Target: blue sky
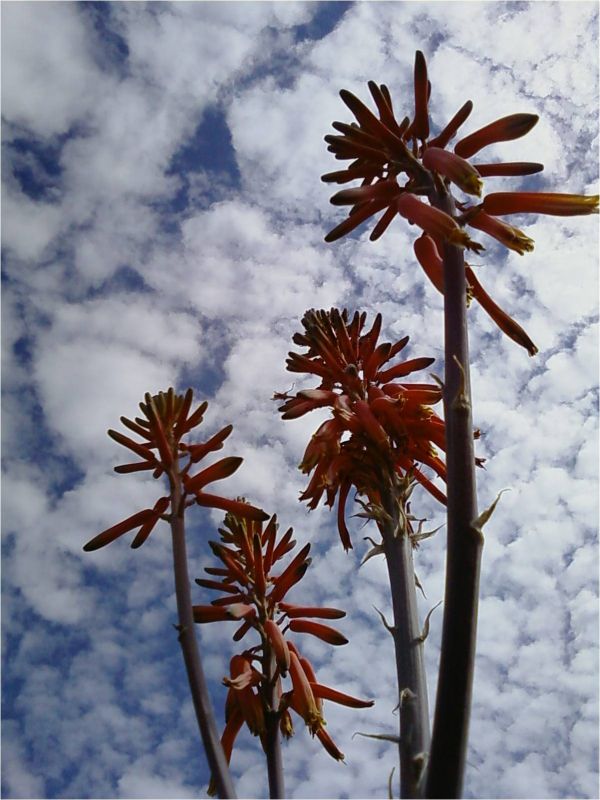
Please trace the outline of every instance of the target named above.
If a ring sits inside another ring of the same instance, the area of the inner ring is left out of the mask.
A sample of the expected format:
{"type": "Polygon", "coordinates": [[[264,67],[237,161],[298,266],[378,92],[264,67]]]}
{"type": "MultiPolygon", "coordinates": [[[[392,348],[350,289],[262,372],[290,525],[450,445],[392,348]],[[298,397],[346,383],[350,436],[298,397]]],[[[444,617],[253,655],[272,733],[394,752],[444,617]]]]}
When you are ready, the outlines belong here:
{"type": "MultiPolygon", "coordinates": [[[[210,405],[203,426],[205,437],[233,422],[227,454],[244,456],[245,464],[227,484],[294,527],[299,544],[311,540],[317,553],[303,583],[317,602],[347,608],[341,627],[351,643],[334,651],[317,641],[304,645],[323,682],[377,701],[373,710],[327,709],[328,729],[348,759],[336,765],[302,729],[283,751],[289,797],[383,797],[396,753],[386,743],[351,737],[355,731],[390,732],[396,728],[392,643],[372,607],[390,613],[385,566],[378,558],[357,569],[367,544],[355,519],[355,551],[344,556],[328,510],[309,512],[296,501],[305,481],[296,468],[317,417],[282,423],[270,396],[291,386],[284,360],[305,309],[336,306],[383,313],[386,337],[411,336],[409,356],[432,355],[442,373],[442,302],[413,260],[412,231],[399,218],[378,243],[368,242],[369,226],[330,246],[322,238],[342,217],[318,176],[337,167],[322,141],[333,119],[351,121],[337,94],[344,87],[366,99],[368,79],[388,83],[397,109],[409,113],[414,50],[426,53],[432,85],[431,114],[438,130],[468,98],[475,103],[465,133],[512,112],[539,113],[541,121],[525,139],[488,148],[489,159],[543,161],[538,190],[592,194],[598,181],[598,11],[596,3],[394,2],[330,3],[14,3],[2,4],[3,462],[3,659],[2,792],[4,797],[171,798],[205,796],[207,779],[172,623],[176,620],[168,530],[158,530],[140,551],[131,551],[125,539],[92,554],[81,548],[98,531],[154,501],[156,484],[111,471],[123,456],[104,432],[134,412],[145,391],[192,386],[210,405]]],[[[525,327],[541,351],[534,359],[498,333],[478,306],[470,311],[475,424],[483,431],[476,452],[487,460],[478,477],[481,507],[508,487],[486,532],[471,742],[465,791],[468,797],[531,798],[597,797],[598,721],[598,454],[598,230],[595,218],[523,217],[513,219],[537,244],[531,255],[509,254],[485,236],[486,252],[473,261],[485,289],[525,327]]],[[[222,714],[231,630],[211,625],[199,633],[218,715],[222,714]]],[[[231,762],[241,797],[265,796],[266,779],[258,743],[245,732],[231,762]]],[[[420,600],[422,618],[443,595],[443,533],[416,552],[416,568],[428,598],[420,600]]],[[[214,536],[220,515],[200,511],[189,528],[191,574],[212,562],[204,542],[214,536]]],[[[432,707],[442,615],[434,612],[426,650],[432,707]]],[[[435,526],[442,522],[441,510],[422,492],[412,505],[435,526]]],[[[518,179],[486,179],[487,191],[518,188],[518,179]]],[[[195,602],[208,602],[208,592],[195,588],[195,602]]]]}

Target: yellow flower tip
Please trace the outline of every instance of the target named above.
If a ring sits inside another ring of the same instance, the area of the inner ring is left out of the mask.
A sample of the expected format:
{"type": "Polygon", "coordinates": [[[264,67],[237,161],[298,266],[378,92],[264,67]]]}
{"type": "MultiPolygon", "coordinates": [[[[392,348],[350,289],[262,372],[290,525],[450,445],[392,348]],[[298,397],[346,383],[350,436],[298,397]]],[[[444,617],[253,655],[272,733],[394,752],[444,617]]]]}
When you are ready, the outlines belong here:
{"type": "Polygon", "coordinates": [[[504,222],[486,213],[480,208],[476,214],[469,220],[468,224],[473,227],[483,231],[497,240],[505,246],[521,255],[534,250],[534,241],[525,234],[519,229],[504,222]]]}
{"type": "Polygon", "coordinates": [[[483,186],[481,178],[475,167],[466,160],[455,154],[438,147],[428,147],[423,156],[423,165],[427,168],[439,173],[454,183],[466,193],[480,197],[483,186]]]}
{"type": "Polygon", "coordinates": [[[483,182],[480,177],[472,174],[465,179],[463,189],[466,193],[471,194],[480,198],[483,190],[483,182]]]}
{"type": "Polygon", "coordinates": [[[482,245],[472,240],[468,235],[464,229],[458,227],[452,230],[451,230],[447,237],[447,241],[459,247],[474,251],[474,252],[479,253],[485,249],[482,245]]]}
{"type": "Polygon", "coordinates": [[[518,230],[513,243],[513,248],[519,255],[523,255],[526,253],[533,252],[534,248],[534,240],[519,231],[518,230]]]}

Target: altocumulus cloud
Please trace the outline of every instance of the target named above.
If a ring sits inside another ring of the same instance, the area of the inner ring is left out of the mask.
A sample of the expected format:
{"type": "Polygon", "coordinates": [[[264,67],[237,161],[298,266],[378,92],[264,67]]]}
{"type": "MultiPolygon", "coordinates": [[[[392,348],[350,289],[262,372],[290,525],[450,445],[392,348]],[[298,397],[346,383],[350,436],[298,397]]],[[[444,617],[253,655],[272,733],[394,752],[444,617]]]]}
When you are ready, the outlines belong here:
{"type": "MultiPolygon", "coordinates": [[[[476,104],[468,131],[514,111],[540,114],[540,123],[525,140],[489,147],[490,159],[543,161],[547,170],[530,183],[533,189],[591,194],[597,185],[597,6],[591,3],[218,3],[6,3],[2,7],[4,460],[3,465],[3,792],[5,797],[191,797],[204,793],[209,776],[200,754],[172,623],[175,617],[168,537],[162,533],[133,555],[123,540],[91,556],[80,549],[93,534],[153,501],[154,486],[111,473],[121,455],[103,431],[134,410],[144,391],[191,385],[208,400],[207,434],[232,421],[231,451],[246,458],[231,487],[295,526],[298,542],[312,541],[317,554],[305,580],[317,603],[346,607],[349,644],[332,655],[318,640],[305,645],[324,682],[378,701],[372,710],[330,709],[328,728],[348,759],[339,767],[302,731],[283,749],[290,797],[380,797],[396,757],[387,744],[352,737],[353,731],[389,732],[396,728],[392,644],[371,606],[389,614],[383,563],[373,558],[358,572],[361,530],[355,521],[356,551],[344,557],[328,511],[308,512],[296,502],[304,481],[295,468],[317,419],[281,424],[270,396],[291,386],[284,358],[305,308],[335,305],[383,313],[388,336],[411,335],[411,353],[440,357],[441,301],[414,263],[408,229],[399,221],[375,244],[361,228],[351,239],[325,246],[322,236],[340,220],[318,175],[334,169],[321,138],[343,113],[337,92],[342,86],[364,97],[366,80],[385,81],[401,105],[416,48],[426,53],[433,86],[432,119],[445,121],[468,98],[476,104]]],[[[479,274],[488,291],[525,326],[541,350],[534,360],[498,334],[479,307],[471,310],[475,413],[487,469],[479,472],[481,505],[509,487],[486,531],[467,797],[597,797],[597,634],[598,626],[597,489],[598,237],[589,219],[524,218],[515,220],[537,243],[533,254],[509,256],[488,239],[479,274]]],[[[232,761],[240,796],[265,796],[266,782],[257,741],[242,733],[232,761]]],[[[441,532],[417,552],[417,572],[426,592],[421,615],[442,597],[444,546],[441,532]]],[[[231,649],[230,633],[209,628],[200,633],[219,716],[225,699],[220,682],[231,649]]],[[[211,562],[203,545],[220,520],[212,511],[189,530],[192,575],[211,562]]],[[[432,616],[427,655],[432,698],[442,619],[439,611],[432,616]]],[[[434,525],[441,522],[439,510],[422,492],[412,505],[434,525]]],[[[499,191],[516,183],[494,178],[499,191]]]]}

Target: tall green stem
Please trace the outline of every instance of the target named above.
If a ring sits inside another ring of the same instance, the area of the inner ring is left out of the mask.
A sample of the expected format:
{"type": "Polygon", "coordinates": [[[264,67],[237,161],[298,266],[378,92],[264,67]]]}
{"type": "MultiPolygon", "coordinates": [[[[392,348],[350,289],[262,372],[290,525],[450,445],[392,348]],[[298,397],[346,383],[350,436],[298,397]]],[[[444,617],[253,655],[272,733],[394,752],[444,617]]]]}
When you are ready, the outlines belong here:
{"type": "Polygon", "coordinates": [[[383,503],[389,519],[380,527],[389,576],[394,622],[391,632],[394,640],[399,697],[400,737],[399,745],[401,798],[417,798],[421,796],[421,776],[425,757],[429,749],[429,723],[427,690],[422,641],[418,619],[415,576],[413,567],[412,544],[405,518],[407,506],[400,490],[394,492],[395,486],[383,503]]]}
{"type": "Polygon", "coordinates": [[[171,525],[175,586],[178,612],[179,641],[181,646],[196,716],[208,762],[220,798],[235,798],[236,796],[226,760],[217,731],[213,710],[202,666],[195,632],[187,558],[184,519],[184,510],[182,502],[181,480],[179,474],[172,474],[170,478],[171,488],[171,506],[172,510],[171,525]]]}
{"type": "MultiPolygon", "coordinates": [[[[446,427],[447,461],[447,547],[445,597],[441,651],[434,720],[425,794],[429,798],[457,798],[461,796],[466,757],[475,657],[480,565],[483,537],[476,527],[477,509],[467,323],[465,265],[462,249],[446,244],[443,256],[444,270],[445,358],[444,404],[446,427]]],[[[454,217],[455,211],[452,197],[440,188],[429,198],[434,205],[454,217]]]]}

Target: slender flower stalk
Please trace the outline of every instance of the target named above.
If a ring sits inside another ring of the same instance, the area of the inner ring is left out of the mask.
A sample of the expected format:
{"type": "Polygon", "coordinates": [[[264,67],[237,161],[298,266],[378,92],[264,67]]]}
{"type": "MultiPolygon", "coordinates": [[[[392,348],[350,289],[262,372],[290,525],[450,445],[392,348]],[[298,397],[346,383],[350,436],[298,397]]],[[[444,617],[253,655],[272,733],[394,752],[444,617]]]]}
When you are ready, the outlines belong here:
{"type": "Polygon", "coordinates": [[[178,638],[182,651],[197,720],[211,773],[216,776],[215,780],[219,797],[226,798],[235,798],[236,794],[228,768],[226,757],[219,741],[212,705],[201,661],[193,624],[189,574],[188,570],[184,521],[181,505],[182,489],[176,478],[172,486],[172,507],[181,509],[180,513],[172,516],[170,521],[171,529],[175,583],[178,613],[178,638]]]}
{"type": "MultiPolygon", "coordinates": [[[[325,502],[332,508],[337,499],[337,524],[344,549],[353,547],[346,521],[346,506],[351,488],[366,499],[358,501],[364,510],[358,515],[375,521],[382,538],[369,555],[384,554],[388,565],[394,622],[388,629],[394,638],[399,698],[401,705],[399,751],[403,797],[419,797],[423,783],[424,760],[429,748],[429,715],[423,657],[423,640],[418,622],[415,577],[411,550],[425,534],[413,529],[408,499],[416,482],[444,504],[445,493],[424,472],[430,470],[444,482],[447,471],[437,449],[446,450],[445,424],[429,408],[443,397],[437,384],[403,382],[410,373],[431,366],[432,358],[415,358],[389,364],[408,344],[408,336],[395,343],[378,341],[383,319],[378,314],[370,330],[365,330],[366,315],[356,313],[350,321],[346,311],[307,311],[302,320],[304,331],[293,336],[294,343],[308,348],[307,354],[289,353],[288,370],[316,375],[321,385],[293,394],[277,394],[275,398],[286,402],[279,408],[285,420],[297,418],[316,408],[330,407],[332,416],[319,426],[307,447],[300,468],[313,476],[301,497],[313,509],[325,495],[325,502]]],[[[333,644],[343,644],[338,634],[322,624],[292,618],[289,629],[309,633],[333,644]]]]}
{"type": "MultiPolygon", "coordinates": [[[[444,404],[447,450],[447,543],[444,609],[440,661],[431,747],[425,783],[425,798],[457,798],[461,796],[466,758],[475,658],[480,567],[483,537],[475,525],[477,506],[469,359],[466,294],[466,278],[463,251],[450,244],[445,244],[443,258],[444,284],[444,323],[445,361],[444,404]]],[[[452,197],[446,193],[431,198],[450,216],[454,211],[452,197]]]]}
{"type": "MultiPolygon", "coordinates": [[[[313,667],[289,637],[289,633],[310,634],[330,644],[340,646],[348,641],[337,629],[311,619],[339,619],[345,616],[345,611],[335,608],[293,605],[284,600],[290,590],[301,581],[310,563],[310,544],[305,545],[282,570],[279,564],[296,546],[291,528],[279,537],[276,516],[271,517],[267,525],[229,513],[219,531],[222,540],[210,543],[213,552],[223,564],[222,568],[205,568],[209,575],[217,575],[221,580],[197,579],[197,585],[226,594],[207,605],[194,605],[193,610],[194,621],[200,624],[226,620],[242,622],[233,635],[234,642],[241,641],[251,630],[258,634],[260,642],[231,658],[230,673],[222,682],[229,687],[225,712],[226,724],[221,740],[228,764],[236,737],[245,722],[252,735],[259,737],[266,758],[271,798],[285,798],[281,746],[281,737],[288,739],[294,732],[290,709],[300,716],[311,734],[317,736],[328,753],[338,761],[345,757],[324,730],[323,699],[354,708],[365,708],[373,705],[373,701],[359,699],[318,683],[313,667]],[[282,680],[291,682],[290,690],[284,691],[282,680]]],[[[214,793],[215,783],[211,782],[209,793],[214,793]]]]}
{"type": "MultiPolygon", "coordinates": [[[[540,213],[560,216],[597,213],[598,197],[522,192],[487,194],[478,205],[456,202],[450,192],[450,183],[479,198],[484,177],[536,174],[543,166],[537,163],[478,164],[469,162],[470,157],[491,144],[518,139],[529,132],[539,120],[536,114],[521,113],[503,117],[461,138],[451,154],[445,149],[472,112],[472,102],[467,101],[438,135],[430,139],[429,99],[431,90],[424,56],[419,50],[415,55],[414,84],[414,117],[397,121],[387,85],[367,84],[377,107],[377,116],[355,96],[343,91],[339,94],[357,121],[351,126],[337,122],[333,124],[343,135],[329,142],[329,149],[339,160],[352,160],[347,170],[325,175],[322,180],[342,184],[361,179],[361,188],[341,190],[331,202],[351,206],[349,216],[324,237],[328,243],[348,234],[372,216],[382,212],[371,234],[371,241],[381,237],[398,215],[419,226],[428,235],[415,242],[416,258],[445,299],[445,370],[444,395],[448,473],[448,542],[444,630],[432,748],[424,791],[427,797],[459,797],[463,779],[473,672],[481,534],[476,528],[476,502],[466,313],[468,296],[474,296],[500,329],[534,356],[538,349],[519,325],[491,299],[464,260],[464,249],[484,250],[466,234],[465,226],[480,229],[520,255],[533,250],[533,241],[522,232],[496,218],[511,213],[540,213]]],[[[317,440],[334,434],[330,428],[317,432],[317,440]]],[[[349,487],[348,480],[339,487],[344,503],[349,487]]],[[[309,487],[313,496],[319,481],[309,487]]],[[[329,479],[329,473],[323,473],[318,480],[329,479]]]]}
{"type": "MultiPolygon", "coordinates": [[[[226,755],[219,739],[195,634],[187,561],[184,512],[192,503],[233,510],[252,519],[264,520],[268,515],[253,506],[203,492],[206,485],[229,476],[241,466],[242,458],[227,457],[191,476],[190,471],[193,465],[210,453],[220,449],[233,427],[228,426],[203,444],[185,444],[182,438],[200,424],[207,407],[206,401],[190,414],[193,395],[191,388],[181,397],[171,388],[154,396],[147,394],[140,406],[143,416],[132,420],[121,416],[123,425],[142,439],[140,443],[117,431],[109,430],[109,437],[136,454],[142,461],[115,467],[115,472],[122,473],[151,470],[154,478],[168,477],[169,495],[158,500],[152,508],[137,513],[97,535],[84,546],[84,550],[93,551],[110,543],[124,534],[137,529],[137,533],[131,544],[133,548],[142,546],[160,519],[170,523],[172,540],[174,573],[178,615],[177,629],[197,720],[208,762],[220,797],[231,798],[236,796],[228,768],[226,755]],[[188,462],[181,466],[180,459],[188,462]]],[[[238,606],[232,613],[244,617],[244,611],[238,606]]]]}

